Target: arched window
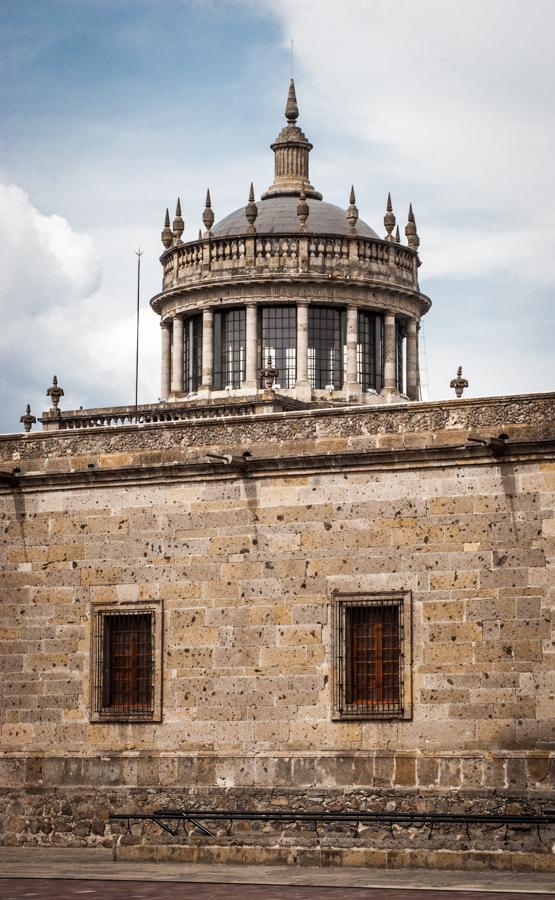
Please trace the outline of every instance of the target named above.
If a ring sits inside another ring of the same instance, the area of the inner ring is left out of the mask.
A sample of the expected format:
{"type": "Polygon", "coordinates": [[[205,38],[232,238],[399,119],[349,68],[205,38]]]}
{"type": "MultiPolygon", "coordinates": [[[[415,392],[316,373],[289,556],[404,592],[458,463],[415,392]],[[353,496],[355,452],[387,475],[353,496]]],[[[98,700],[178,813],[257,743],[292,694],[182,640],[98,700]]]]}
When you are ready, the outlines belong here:
{"type": "Polygon", "coordinates": [[[270,355],[274,366],[279,370],[277,382],[283,389],[294,388],[296,379],[296,308],[292,306],[275,306],[271,307],[263,307],[261,311],[260,328],[261,335],[260,346],[260,369],[265,366],[270,355]]]}
{"type": "Polygon", "coordinates": [[[325,389],[331,386],[336,390],[342,387],[344,378],[343,351],[346,340],[346,320],[345,311],[330,307],[309,307],[308,352],[308,371],[311,387],[315,389],[325,389]]]}
{"type": "Polygon", "coordinates": [[[369,311],[358,311],[357,367],[357,380],[362,386],[364,390],[372,389],[379,391],[383,386],[383,316],[369,311]]]}

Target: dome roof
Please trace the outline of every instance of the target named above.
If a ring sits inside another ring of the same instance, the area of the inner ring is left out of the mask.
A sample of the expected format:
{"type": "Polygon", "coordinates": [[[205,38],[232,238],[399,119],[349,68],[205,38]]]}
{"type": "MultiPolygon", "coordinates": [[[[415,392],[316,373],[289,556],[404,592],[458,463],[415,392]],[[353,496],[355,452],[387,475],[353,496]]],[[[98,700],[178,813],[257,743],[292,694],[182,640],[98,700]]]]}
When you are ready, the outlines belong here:
{"type": "MultiPolygon", "coordinates": [[[[298,196],[275,194],[257,203],[258,215],[255,222],[256,231],[261,234],[290,234],[299,232],[299,221],[297,215],[298,196]]],[[[346,217],[346,211],[335,205],[315,199],[307,199],[310,212],[306,224],[306,233],[341,235],[349,235],[349,227],[346,217]]],[[[243,206],[224,218],[213,227],[212,232],[213,237],[225,237],[246,233],[248,224],[243,206]]],[[[356,225],[356,235],[376,238],[379,236],[360,218],[356,225]]]]}

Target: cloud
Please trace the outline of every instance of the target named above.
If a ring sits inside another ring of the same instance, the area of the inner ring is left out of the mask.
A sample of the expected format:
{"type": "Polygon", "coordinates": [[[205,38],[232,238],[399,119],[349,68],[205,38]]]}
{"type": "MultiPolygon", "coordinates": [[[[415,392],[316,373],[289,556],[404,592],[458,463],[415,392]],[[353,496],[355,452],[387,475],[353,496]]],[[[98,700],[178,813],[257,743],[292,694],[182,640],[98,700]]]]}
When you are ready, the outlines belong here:
{"type": "MultiPolygon", "coordinates": [[[[445,240],[464,247],[468,269],[475,258],[478,272],[484,269],[483,253],[475,248],[492,233],[481,221],[482,210],[496,210],[501,238],[490,249],[517,244],[535,258],[537,251],[529,248],[543,230],[543,248],[555,239],[555,181],[550,177],[555,124],[550,86],[555,79],[555,62],[550,38],[555,22],[555,6],[551,0],[522,4],[521,0],[468,0],[463,4],[425,0],[344,0],[340,5],[324,0],[284,0],[279,4],[267,3],[267,9],[280,21],[285,45],[294,36],[303,122],[316,116],[333,141],[332,150],[343,144],[336,166],[328,168],[337,183],[342,164],[351,166],[342,180],[360,179],[368,196],[379,185],[380,197],[390,191],[414,202],[417,219],[422,227],[425,253],[426,226],[449,217],[445,240]],[[457,225],[456,217],[466,210],[476,214],[471,233],[457,225]]],[[[493,269],[497,264],[492,252],[489,263],[493,269]]]]}
{"type": "Polygon", "coordinates": [[[62,306],[90,295],[100,285],[101,273],[100,262],[89,236],[76,234],[65,219],[57,215],[43,216],[32,204],[27,194],[17,186],[0,184],[0,306],[6,321],[24,314],[31,316],[44,315],[49,308],[62,306]]]}
{"type": "MultiPolygon", "coordinates": [[[[98,232],[103,258],[109,262],[110,284],[102,285],[100,256],[90,235],[77,233],[60,215],[44,215],[35,208],[27,194],[17,186],[0,184],[0,308],[4,325],[0,337],[2,409],[0,414],[2,430],[15,431],[26,403],[30,402],[36,416],[47,407],[45,392],[53,373],[57,374],[66,392],[62,404],[66,409],[132,401],[134,381],[135,330],[134,303],[130,303],[115,275],[118,269],[126,269],[130,288],[135,276],[136,258],[130,253],[127,267],[118,260],[120,239],[126,245],[131,241],[121,228],[115,240],[112,232],[98,232]]],[[[158,378],[157,334],[145,316],[142,328],[142,354],[145,379],[141,378],[142,395],[146,393],[146,383],[158,378]]]]}

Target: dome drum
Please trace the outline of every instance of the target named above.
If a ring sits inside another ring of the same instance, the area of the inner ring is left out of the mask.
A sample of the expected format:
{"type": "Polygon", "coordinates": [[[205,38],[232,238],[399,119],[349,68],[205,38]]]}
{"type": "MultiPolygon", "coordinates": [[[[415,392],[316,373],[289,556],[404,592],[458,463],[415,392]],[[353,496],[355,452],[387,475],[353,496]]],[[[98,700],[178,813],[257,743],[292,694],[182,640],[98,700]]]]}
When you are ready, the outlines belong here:
{"type": "Polygon", "coordinates": [[[347,210],[326,202],[310,183],[309,156],[312,146],[296,123],[298,115],[295,87],[291,82],[285,113],[287,123],[272,146],[275,156],[274,182],[257,203],[251,183],[247,204],[216,223],[208,190],[203,218],[206,230],[197,240],[182,242],[184,226],[179,200],[172,232],[167,211],[162,236],[163,291],[151,299],[152,308],[160,315],[162,327],[162,400],[250,396],[277,391],[302,403],[380,403],[419,399],[418,329],[421,316],[430,308],[430,301],[418,290],[419,238],[411,206],[406,230],[407,244],[402,244],[389,195],[384,223],[387,233],[384,240],[360,218],[352,186],[347,210]]]}
{"type": "Polygon", "coordinates": [[[231,394],[251,397],[266,392],[263,370],[267,364],[278,369],[273,390],[304,402],[331,400],[343,402],[378,403],[417,399],[419,391],[416,363],[418,326],[416,318],[394,314],[392,310],[373,307],[363,304],[294,300],[285,300],[278,304],[259,297],[258,302],[221,304],[189,309],[187,313],[163,318],[162,399],[174,400],[227,397],[231,394]]]}

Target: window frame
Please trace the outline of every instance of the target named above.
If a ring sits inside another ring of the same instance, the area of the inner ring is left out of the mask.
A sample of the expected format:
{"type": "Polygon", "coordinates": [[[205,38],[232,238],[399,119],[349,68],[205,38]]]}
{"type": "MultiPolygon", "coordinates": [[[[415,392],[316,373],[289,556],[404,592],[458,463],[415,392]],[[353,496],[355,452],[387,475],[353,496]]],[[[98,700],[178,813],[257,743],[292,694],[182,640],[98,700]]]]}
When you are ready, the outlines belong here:
{"type": "Polygon", "coordinates": [[[215,310],[213,320],[213,390],[241,389],[246,379],[246,306],[232,306],[215,310]]]}
{"type": "Polygon", "coordinates": [[[411,591],[371,593],[367,592],[335,593],[332,598],[333,618],[332,630],[333,708],[332,719],[339,720],[395,721],[404,720],[411,720],[413,715],[412,688],[412,596],[411,591]],[[398,608],[399,671],[398,692],[399,701],[397,707],[392,707],[391,703],[376,701],[373,709],[371,702],[357,702],[349,699],[349,691],[353,689],[349,670],[356,665],[355,656],[349,656],[348,645],[349,640],[347,624],[350,610],[353,609],[392,607],[398,608]]]}
{"type": "Polygon", "coordinates": [[[183,360],[184,368],[183,379],[184,391],[187,393],[196,393],[200,389],[202,382],[202,343],[203,321],[202,313],[196,313],[184,319],[184,347],[183,360]]]}
{"type": "Polygon", "coordinates": [[[162,639],[162,601],[155,600],[147,602],[112,603],[92,602],[90,608],[90,722],[95,723],[124,722],[128,723],[157,722],[162,721],[162,639]],[[107,635],[106,624],[110,616],[116,617],[125,615],[138,616],[147,615],[151,617],[150,629],[151,639],[151,698],[150,708],[133,710],[132,705],[127,712],[120,707],[113,708],[106,704],[107,681],[106,676],[106,645],[107,635]]]}
{"type": "Polygon", "coordinates": [[[331,305],[314,304],[308,306],[308,380],[312,390],[326,390],[329,384],[333,384],[333,390],[341,390],[345,384],[346,374],[346,333],[347,311],[346,307],[331,305]],[[331,381],[332,370],[334,370],[335,378],[331,381]]]}
{"type": "Polygon", "coordinates": [[[383,389],[384,375],[384,318],[383,314],[372,309],[360,308],[357,312],[357,382],[362,385],[363,390],[373,390],[379,392],[383,389]]]}
{"type": "MultiPolygon", "coordinates": [[[[259,365],[260,370],[266,366],[269,353],[271,354],[273,366],[278,369],[279,374],[276,380],[282,389],[294,389],[297,379],[297,305],[287,303],[280,305],[260,305],[257,325],[258,335],[259,365]],[[293,363],[286,365],[287,353],[292,351],[293,363]],[[273,342],[273,347],[268,346],[269,341],[273,342]],[[273,327],[274,334],[269,336],[273,327]]],[[[265,388],[264,378],[259,377],[259,387],[265,388]]]]}

